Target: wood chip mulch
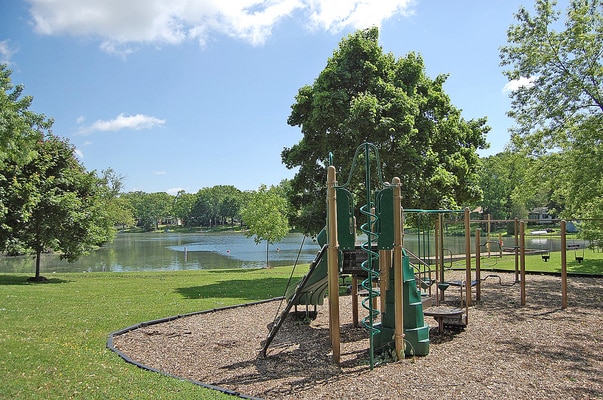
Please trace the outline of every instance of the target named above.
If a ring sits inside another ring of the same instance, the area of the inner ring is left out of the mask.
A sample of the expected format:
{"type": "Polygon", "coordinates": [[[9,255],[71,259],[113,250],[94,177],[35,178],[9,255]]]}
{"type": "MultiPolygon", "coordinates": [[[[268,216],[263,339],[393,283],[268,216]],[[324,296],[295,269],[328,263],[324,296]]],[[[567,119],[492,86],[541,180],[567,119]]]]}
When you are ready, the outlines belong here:
{"type": "MultiPolygon", "coordinates": [[[[430,325],[431,352],[426,356],[378,364],[371,370],[369,366],[369,341],[366,329],[352,326],[351,297],[340,297],[341,343],[341,363],[336,365],[332,360],[328,323],[328,306],[318,306],[318,316],[309,325],[289,316],[269,348],[266,358],[258,356],[278,309],[286,306],[277,301],[189,316],[132,330],[112,338],[115,348],[136,362],[164,373],[264,399],[337,399],[356,398],[369,399],[392,398],[437,399],[539,399],[552,398],[575,399],[603,399],[603,279],[590,277],[568,277],[568,309],[561,310],[561,280],[559,276],[528,275],[526,279],[526,306],[520,306],[520,287],[513,274],[497,273],[500,278],[490,278],[482,283],[481,300],[469,307],[468,324],[464,329],[447,329],[440,336],[437,323],[432,317],[424,317],[430,325]]],[[[458,304],[459,288],[448,288],[445,301],[458,304]]],[[[360,306],[361,317],[367,312],[360,306]]]]}

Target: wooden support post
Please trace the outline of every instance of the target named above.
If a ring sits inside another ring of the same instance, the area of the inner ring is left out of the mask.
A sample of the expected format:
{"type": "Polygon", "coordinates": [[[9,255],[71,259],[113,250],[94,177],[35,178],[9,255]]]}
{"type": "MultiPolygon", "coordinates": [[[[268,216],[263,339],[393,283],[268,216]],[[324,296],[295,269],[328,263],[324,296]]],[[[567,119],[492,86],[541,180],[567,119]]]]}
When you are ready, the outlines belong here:
{"type": "Polygon", "coordinates": [[[520,288],[521,306],[525,306],[526,302],[525,274],[525,222],[520,220],[520,281],[520,288]]]}
{"type": "Polygon", "coordinates": [[[562,219],[561,224],[561,267],[562,289],[562,304],[561,308],[566,310],[567,306],[567,240],[566,221],[562,219]]]}
{"type": "Polygon", "coordinates": [[[399,177],[395,177],[392,181],[394,188],[394,263],[394,281],[395,299],[394,312],[395,318],[394,337],[397,359],[403,359],[405,355],[404,333],[403,294],[402,236],[403,228],[402,216],[401,197],[401,186],[399,177]]]}
{"type": "Polygon", "coordinates": [[[487,214],[487,240],[486,244],[487,252],[487,257],[490,258],[491,256],[491,214],[487,214]]]}
{"type": "Polygon", "coordinates": [[[514,222],[514,230],[515,246],[514,250],[515,260],[515,283],[519,282],[519,221],[517,217],[515,217],[514,222]]]}
{"type": "MultiPolygon", "coordinates": [[[[465,324],[468,325],[468,308],[471,304],[472,291],[471,286],[471,244],[470,221],[470,211],[468,207],[464,210],[465,234],[465,240],[466,262],[466,275],[465,279],[466,291],[466,299],[465,304],[466,308],[465,319],[465,324]]],[[[462,283],[461,286],[462,289],[462,283]]]]}
{"type": "Polygon", "coordinates": [[[477,283],[476,288],[476,301],[481,301],[481,264],[480,241],[481,229],[477,228],[475,232],[475,244],[476,252],[475,250],[476,266],[476,279],[477,283]]]}
{"type": "Polygon", "coordinates": [[[340,363],[340,329],[339,306],[339,274],[338,251],[339,247],[337,233],[337,218],[336,195],[336,172],[334,166],[329,166],[327,178],[327,203],[328,209],[327,213],[328,217],[327,221],[328,225],[328,236],[329,246],[327,251],[328,269],[329,316],[329,326],[333,357],[335,363],[340,363]]]}

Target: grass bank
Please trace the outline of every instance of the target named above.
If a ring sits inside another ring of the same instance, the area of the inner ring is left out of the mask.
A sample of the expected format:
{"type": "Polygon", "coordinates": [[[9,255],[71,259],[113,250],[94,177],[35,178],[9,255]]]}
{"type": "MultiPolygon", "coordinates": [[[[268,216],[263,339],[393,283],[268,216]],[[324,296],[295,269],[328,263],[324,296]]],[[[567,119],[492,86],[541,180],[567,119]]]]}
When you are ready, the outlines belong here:
{"type": "MultiPolygon", "coordinates": [[[[276,268],[259,270],[223,270],[123,273],[78,273],[52,274],[48,284],[27,284],[26,279],[32,275],[0,274],[0,383],[0,398],[34,398],[57,399],[72,398],[107,399],[127,398],[138,399],[171,399],[192,398],[215,399],[231,397],[181,381],[145,371],[126,363],[114,353],[106,348],[107,334],[139,322],[208,309],[257,301],[282,295],[292,268],[276,268]]],[[[308,268],[298,268],[297,277],[308,268]]]]}

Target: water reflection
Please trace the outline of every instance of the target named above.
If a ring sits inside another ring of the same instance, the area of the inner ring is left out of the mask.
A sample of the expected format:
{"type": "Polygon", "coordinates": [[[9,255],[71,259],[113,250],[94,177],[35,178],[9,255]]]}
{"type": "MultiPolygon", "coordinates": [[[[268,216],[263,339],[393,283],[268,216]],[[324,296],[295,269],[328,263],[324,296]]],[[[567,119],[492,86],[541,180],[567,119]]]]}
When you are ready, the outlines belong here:
{"type": "MultiPolygon", "coordinates": [[[[119,234],[114,242],[99,249],[73,263],[69,263],[52,254],[42,254],[42,275],[54,272],[98,272],[107,271],[116,272],[162,270],[184,270],[230,268],[257,268],[264,267],[266,263],[266,242],[256,245],[253,239],[239,233],[208,233],[191,234],[173,233],[139,234],[119,234]]],[[[281,241],[269,246],[269,262],[271,266],[292,265],[295,261],[303,240],[303,234],[290,234],[281,241]]],[[[34,259],[30,256],[0,257],[0,272],[16,272],[31,273],[35,270],[34,259]]],[[[309,263],[314,257],[319,249],[317,244],[306,238],[299,257],[299,263],[309,263]]]]}
{"type": "MultiPolygon", "coordinates": [[[[168,232],[151,234],[119,234],[114,242],[73,263],[61,260],[55,255],[45,253],[42,257],[42,275],[54,272],[150,271],[155,270],[185,270],[231,268],[260,268],[266,265],[266,246],[265,242],[258,245],[250,238],[241,233],[222,232],[218,233],[211,232],[190,234],[168,232]]],[[[294,264],[303,241],[302,234],[289,234],[280,242],[269,246],[269,264],[275,267],[294,264]]],[[[35,269],[34,260],[30,255],[20,257],[0,257],[0,273],[33,273],[35,269]]],[[[435,248],[432,238],[427,243],[415,234],[409,233],[404,236],[404,246],[416,254],[426,254],[433,255],[435,248]]],[[[560,238],[548,238],[526,237],[526,247],[537,250],[560,251],[560,238]]],[[[454,254],[465,254],[465,240],[464,236],[447,236],[444,240],[444,247],[454,254]]],[[[306,238],[299,257],[299,263],[310,263],[319,249],[319,245],[306,238]]],[[[503,247],[514,247],[514,237],[503,238],[503,247]]],[[[473,237],[470,252],[475,253],[473,237]]],[[[499,247],[493,246],[491,251],[497,251],[499,247]]],[[[485,243],[486,239],[482,238],[481,243],[485,243]]],[[[363,241],[362,235],[357,241],[363,241]]]]}

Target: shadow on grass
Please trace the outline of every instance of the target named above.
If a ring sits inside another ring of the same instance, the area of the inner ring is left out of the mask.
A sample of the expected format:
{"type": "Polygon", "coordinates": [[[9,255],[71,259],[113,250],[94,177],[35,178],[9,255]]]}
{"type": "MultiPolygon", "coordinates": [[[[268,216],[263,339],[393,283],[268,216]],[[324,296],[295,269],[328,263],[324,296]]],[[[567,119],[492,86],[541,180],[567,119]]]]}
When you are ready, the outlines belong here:
{"type": "Polygon", "coordinates": [[[20,275],[16,275],[2,274],[0,277],[0,285],[25,285],[48,284],[66,283],[70,281],[68,281],[56,278],[50,278],[42,282],[38,282],[32,281],[30,276],[20,275]]]}
{"type": "Polygon", "coordinates": [[[190,299],[231,298],[242,298],[252,300],[262,300],[275,297],[283,296],[288,280],[287,278],[260,278],[262,279],[244,280],[227,280],[212,284],[179,288],[174,289],[185,298],[190,299]]]}
{"type": "Polygon", "coordinates": [[[234,273],[239,274],[243,273],[256,272],[260,269],[263,269],[261,268],[242,268],[238,269],[207,269],[202,271],[214,274],[232,274],[234,273]]]}
{"type": "MultiPolygon", "coordinates": [[[[571,273],[596,274],[603,275],[603,259],[589,259],[585,258],[580,264],[576,261],[570,261],[570,256],[568,255],[567,271],[571,273]]],[[[572,258],[574,257],[572,254],[572,258]]]]}

